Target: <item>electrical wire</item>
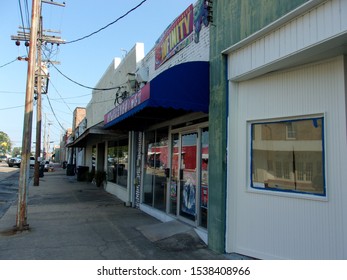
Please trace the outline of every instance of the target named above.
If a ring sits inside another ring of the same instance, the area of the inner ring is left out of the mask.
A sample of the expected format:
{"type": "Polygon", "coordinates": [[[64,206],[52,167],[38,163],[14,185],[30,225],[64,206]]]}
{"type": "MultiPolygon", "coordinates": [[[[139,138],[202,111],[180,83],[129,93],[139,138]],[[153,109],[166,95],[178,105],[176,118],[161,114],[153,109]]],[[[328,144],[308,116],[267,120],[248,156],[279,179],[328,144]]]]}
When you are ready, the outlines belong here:
{"type": "Polygon", "coordinates": [[[61,95],[56,88],[52,82],[50,78],[50,81],[51,87],[52,85],[58,95],[60,96],[60,98],[65,104],[72,114],[73,112],[71,109],[62,97],[61,95]]]}
{"type": "MultiPolygon", "coordinates": [[[[21,2],[22,1],[18,0],[20,12],[20,14],[22,25],[24,36],[25,37],[27,37],[26,34],[24,22],[24,20],[22,8],[21,2]]],[[[26,48],[27,54],[29,53],[28,48],[27,46],[26,48]]],[[[26,19],[29,21],[29,18],[26,19]]],[[[27,9],[25,10],[28,10],[28,6],[27,9]]],[[[27,3],[26,3],[27,5],[29,4],[27,3]]],[[[27,25],[30,26],[30,25],[31,24],[27,25]]]]}
{"type": "MultiPolygon", "coordinates": [[[[71,97],[67,97],[55,98],[52,99],[51,97],[51,101],[66,100],[70,99],[74,99],[88,96],[91,96],[91,93],[87,94],[71,97]]],[[[1,94],[1,90],[0,92],[1,94]]]]}
{"type": "Polygon", "coordinates": [[[82,87],[93,90],[107,91],[110,90],[119,89],[120,87],[120,86],[108,88],[97,88],[84,85],[76,81],[75,81],[60,71],[52,62],[48,60],[48,61],[50,64],[51,65],[64,77],[70,81],[82,87]]]}
{"type": "Polygon", "coordinates": [[[28,27],[30,27],[30,18],[29,7],[28,0],[25,0],[25,9],[27,21],[28,27]]]}
{"type": "Polygon", "coordinates": [[[138,8],[148,0],[143,0],[143,1],[138,4],[138,5],[131,9],[127,12],[118,18],[114,21],[99,29],[98,30],[93,32],[88,35],[85,36],[78,39],[67,42],[65,42],[65,44],[69,44],[77,42],[83,40],[92,36],[107,28],[112,25],[119,21],[121,19],[125,17],[132,12],[138,8]]]}
{"type": "Polygon", "coordinates": [[[20,106],[9,107],[5,108],[0,108],[0,111],[4,110],[8,110],[13,109],[24,107],[24,105],[20,105],[20,106]]]}
{"type": "Polygon", "coordinates": [[[15,58],[15,59],[11,61],[0,66],[0,68],[2,68],[18,60],[18,58],[15,58]]]}
{"type": "Polygon", "coordinates": [[[26,93],[23,91],[1,91],[0,89],[0,93],[11,94],[21,94],[22,95],[26,93]]]}
{"type": "Polygon", "coordinates": [[[58,119],[51,104],[50,100],[48,96],[48,95],[46,96],[50,107],[53,114],[56,120],[64,132],[66,130],[61,124],[58,119]]]}

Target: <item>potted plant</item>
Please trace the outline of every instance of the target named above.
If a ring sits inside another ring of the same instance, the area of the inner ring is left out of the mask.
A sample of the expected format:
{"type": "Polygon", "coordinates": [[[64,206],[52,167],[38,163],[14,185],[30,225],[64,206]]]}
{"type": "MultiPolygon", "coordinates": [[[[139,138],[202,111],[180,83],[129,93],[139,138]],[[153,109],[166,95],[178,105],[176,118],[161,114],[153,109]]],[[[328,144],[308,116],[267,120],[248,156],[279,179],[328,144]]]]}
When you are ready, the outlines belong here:
{"type": "Polygon", "coordinates": [[[95,175],[95,179],[96,185],[97,187],[101,187],[103,186],[105,181],[106,181],[106,172],[104,171],[96,171],[95,175]]]}
{"type": "Polygon", "coordinates": [[[95,175],[95,171],[93,168],[92,171],[88,172],[87,178],[88,182],[92,182],[94,179],[95,175]]]}

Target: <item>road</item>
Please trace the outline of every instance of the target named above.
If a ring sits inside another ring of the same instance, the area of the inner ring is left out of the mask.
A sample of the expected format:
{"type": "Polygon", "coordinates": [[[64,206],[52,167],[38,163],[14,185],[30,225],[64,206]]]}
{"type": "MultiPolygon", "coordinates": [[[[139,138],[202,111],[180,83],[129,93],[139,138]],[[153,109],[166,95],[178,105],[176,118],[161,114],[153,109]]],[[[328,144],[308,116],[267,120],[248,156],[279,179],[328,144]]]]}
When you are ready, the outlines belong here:
{"type": "MultiPolygon", "coordinates": [[[[4,162],[0,162],[0,218],[5,214],[7,210],[11,205],[17,198],[18,189],[19,175],[19,170],[21,170],[17,167],[8,167],[8,165],[4,162]]],[[[33,168],[30,168],[30,171],[29,173],[30,179],[33,175],[33,168]]]]}

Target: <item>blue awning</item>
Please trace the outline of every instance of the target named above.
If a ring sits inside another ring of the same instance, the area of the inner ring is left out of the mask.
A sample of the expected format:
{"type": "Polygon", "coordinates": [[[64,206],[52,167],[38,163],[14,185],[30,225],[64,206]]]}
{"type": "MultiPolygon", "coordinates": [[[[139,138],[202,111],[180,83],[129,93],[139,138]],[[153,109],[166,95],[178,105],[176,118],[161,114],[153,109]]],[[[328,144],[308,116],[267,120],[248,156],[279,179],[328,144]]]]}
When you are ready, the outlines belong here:
{"type": "Polygon", "coordinates": [[[173,66],[156,77],[137,93],[124,100],[123,103],[117,106],[105,115],[104,128],[121,127],[131,129],[141,129],[153,124],[180,116],[192,112],[199,112],[208,113],[209,101],[209,62],[195,61],[197,62],[189,62],[173,66]]]}

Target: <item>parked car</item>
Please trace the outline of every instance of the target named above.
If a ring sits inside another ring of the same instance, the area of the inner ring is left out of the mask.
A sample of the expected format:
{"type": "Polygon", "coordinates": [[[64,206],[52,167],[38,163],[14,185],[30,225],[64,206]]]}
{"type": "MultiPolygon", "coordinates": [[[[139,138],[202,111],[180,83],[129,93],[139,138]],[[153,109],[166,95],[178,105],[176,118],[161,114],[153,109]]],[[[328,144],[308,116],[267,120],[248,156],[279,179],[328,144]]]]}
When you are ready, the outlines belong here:
{"type": "Polygon", "coordinates": [[[30,156],[30,166],[33,167],[34,167],[35,163],[35,157],[34,156],[30,156]]]}
{"type": "Polygon", "coordinates": [[[48,161],[44,161],[44,170],[45,172],[52,171],[53,171],[53,167],[54,168],[52,163],[48,161]]]}
{"type": "Polygon", "coordinates": [[[5,161],[3,162],[7,162],[7,156],[5,155],[0,155],[0,162],[5,161]]]}
{"type": "Polygon", "coordinates": [[[15,156],[17,157],[13,157],[8,160],[8,165],[9,167],[13,167],[16,166],[20,168],[21,162],[21,157],[19,156],[15,156]]]}

